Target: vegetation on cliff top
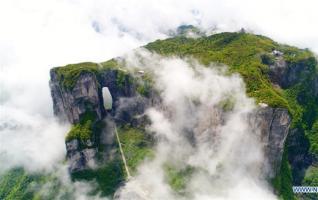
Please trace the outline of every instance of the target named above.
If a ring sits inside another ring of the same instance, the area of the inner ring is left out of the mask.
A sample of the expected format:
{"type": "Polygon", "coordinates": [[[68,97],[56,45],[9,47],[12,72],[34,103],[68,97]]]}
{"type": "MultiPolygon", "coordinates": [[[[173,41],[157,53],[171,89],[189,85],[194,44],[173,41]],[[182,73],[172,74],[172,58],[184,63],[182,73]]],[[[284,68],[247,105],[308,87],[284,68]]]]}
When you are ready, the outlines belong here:
{"type": "Polygon", "coordinates": [[[57,77],[61,85],[62,86],[67,89],[71,90],[75,86],[76,82],[81,75],[87,73],[91,73],[96,75],[97,77],[102,71],[109,70],[113,70],[117,71],[119,80],[119,84],[125,74],[127,74],[126,72],[120,64],[120,63],[115,60],[116,59],[112,59],[102,63],[85,62],[76,64],[71,64],[64,66],[60,67],[56,67],[52,69],[57,75],[57,77]]]}
{"type": "Polygon", "coordinates": [[[239,73],[243,78],[246,84],[247,94],[254,98],[259,102],[263,102],[268,104],[273,107],[283,107],[292,110],[287,99],[286,99],[282,90],[273,86],[268,76],[269,66],[262,62],[262,55],[271,55],[272,50],[277,50],[282,51],[287,62],[298,62],[313,57],[312,53],[307,50],[301,50],[294,47],[279,44],[266,37],[262,36],[245,33],[222,33],[206,37],[202,37],[197,39],[181,37],[177,37],[164,40],[158,40],[145,46],[147,49],[166,56],[175,56],[185,57],[190,56],[196,58],[203,64],[208,65],[211,63],[219,63],[228,65],[230,72],[239,73]]]}
{"type": "Polygon", "coordinates": [[[70,64],[63,67],[57,67],[52,69],[56,72],[58,80],[59,80],[62,86],[68,89],[72,89],[74,87],[77,80],[81,74],[88,73],[96,73],[99,71],[99,67],[97,63],[87,62],[83,62],[85,63],[74,64],[70,64]]]}

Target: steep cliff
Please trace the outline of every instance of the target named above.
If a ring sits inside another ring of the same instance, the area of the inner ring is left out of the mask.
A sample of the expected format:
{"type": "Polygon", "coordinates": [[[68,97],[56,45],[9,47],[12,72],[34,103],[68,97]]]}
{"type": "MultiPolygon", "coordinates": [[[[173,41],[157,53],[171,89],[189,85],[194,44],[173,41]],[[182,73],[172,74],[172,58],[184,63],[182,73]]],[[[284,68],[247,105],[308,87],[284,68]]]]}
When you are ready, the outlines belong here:
{"type": "Polygon", "coordinates": [[[95,168],[99,164],[109,161],[109,158],[114,157],[111,153],[116,146],[114,138],[114,126],[102,119],[115,122],[118,124],[131,124],[137,127],[146,123],[144,118],[136,118],[136,116],[143,114],[146,108],[153,104],[156,98],[153,92],[149,92],[147,96],[138,93],[138,88],[144,84],[142,76],[133,76],[117,66],[108,66],[109,62],[105,62],[104,66],[91,63],[82,63],[80,68],[76,65],[69,65],[65,67],[57,68],[52,69],[50,73],[51,78],[50,85],[53,103],[54,114],[62,120],[67,120],[69,123],[74,124],[66,139],[66,146],[70,172],[72,173],[95,168]],[[101,91],[106,88],[112,96],[108,99],[104,99],[101,91]],[[109,101],[111,107],[107,110],[104,105],[109,101]]]}
{"type": "Polygon", "coordinates": [[[57,73],[52,69],[50,73],[51,78],[50,85],[53,103],[54,114],[58,116],[63,119],[68,119],[69,122],[74,124],[80,121],[80,117],[84,115],[87,112],[94,112],[99,120],[102,116],[102,107],[100,104],[100,86],[94,73],[82,73],[76,81],[75,86],[70,89],[64,87],[60,84],[59,80],[57,73]]]}
{"type": "MultiPolygon", "coordinates": [[[[273,180],[277,191],[285,199],[294,198],[289,187],[285,189],[286,185],[290,186],[289,168],[290,162],[295,185],[301,183],[307,168],[317,162],[312,159],[317,154],[312,147],[318,142],[312,131],[313,124],[318,120],[318,91],[317,62],[310,51],[279,44],[265,37],[244,33],[223,33],[206,37],[194,38],[177,37],[151,43],[145,46],[148,50],[167,56],[173,55],[181,57],[192,56],[207,66],[214,62],[228,64],[230,73],[240,73],[246,84],[247,94],[255,99],[261,105],[255,115],[251,117],[251,122],[256,123],[260,128],[265,151],[268,159],[268,177],[273,180]],[[283,159],[283,155],[288,155],[288,159],[283,159]],[[284,180],[289,180],[286,184],[284,180]]],[[[145,76],[144,72],[133,74],[127,71],[114,59],[101,64],[89,63],[76,64],[52,69],[50,85],[54,106],[55,115],[74,124],[75,132],[84,132],[66,141],[67,152],[71,172],[83,172],[83,170],[92,169],[98,164],[108,162],[116,157],[116,145],[114,139],[114,124],[125,125],[134,128],[142,128],[148,123],[146,117],[140,117],[147,107],[160,104],[160,99],[145,76]],[[107,87],[112,97],[112,107],[109,111],[104,108],[102,90],[107,87]],[[92,121],[88,131],[82,131],[88,121],[92,121]],[[92,133],[87,137],[80,138],[88,132],[92,133]],[[100,124],[106,117],[108,122],[100,124]]]]}
{"type": "Polygon", "coordinates": [[[268,160],[269,167],[268,174],[269,178],[274,178],[279,172],[284,148],[284,144],[288,134],[291,121],[291,118],[289,114],[287,109],[266,107],[267,108],[260,108],[256,113],[255,119],[257,124],[256,127],[260,128],[262,140],[264,144],[265,153],[268,160]]]}

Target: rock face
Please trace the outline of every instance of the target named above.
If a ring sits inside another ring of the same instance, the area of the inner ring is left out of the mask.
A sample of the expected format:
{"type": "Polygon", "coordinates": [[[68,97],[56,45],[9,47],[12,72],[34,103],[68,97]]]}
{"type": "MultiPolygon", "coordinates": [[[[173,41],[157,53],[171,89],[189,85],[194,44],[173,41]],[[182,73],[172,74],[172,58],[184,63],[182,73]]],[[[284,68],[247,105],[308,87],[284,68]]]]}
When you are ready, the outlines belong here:
{"type": "MultiPolygon", "coordinates": [[[[97,75],[93,73],[86,72],[81,74],[77,79],[73,89],[64,88],[58,78],[56,71],[53,68],[50,73],[51,78],[50,83],[51,92],[53,103],[54,114],[63,120],[66,120],[72,124],[79,123],[84,115],[88,113],[95,115],[95,122],[101,121],[104,117],[108,116],[108,121],[112,120],[122,124],[130,123],[137,126],[146,122],[145,116],[141,116],[147,107],[159,102],[158,98],[151,93],[148,97],[144,97],[138,94],[130,76],[117,70],[106,70],[97,75]],[[102,89],[106,87],[109,91],[112,99],[112,108],[107,111],[104,107],[104,102],[102,89]]],[[[96,164],[96,155],[99,153],[105,158],[112,157],[109,152],[98,152],[97,145],[103,145],[103,149],[111,152],[113,143],[113,130],[107,121],[105,127],[101,132],[99,137],[93,136],[91,140],[83,141],[76,139],[66,142],[67,156],[69,164],[69,169],[71,173],[80,171],[91,168],[96,164]],[[97,138],[101,141],[97,141],[93,138],[97,138]]]]}
{"type": "Polygon", "coordinates": [[[315,66],[315,62],[317,62],[312,58],[308,58],[310,59],[300,61],[296,63],[290,63],[285,61],[282,55],[278,54],[280,55],[275,55],[275,60],[273,64],[269,64],[269,76],[272,82],[278,85],[283,88],[287,88],[292,86],[300,82],[304,79],[309,76],[312,71],[312,69],[311,68],[315,66]]]}
{"type": "Polygon", "coordinates": [[[68,90],[60,85],[57,75],[53,70],[50,71],[51,79],[50,83],[51,93],[53,100],[53,104],[54,114],[58,116],[63,119],[67,119],[72,124],[79,122],[81,116],[88,111],[94,112],[99,120],[102,116],[102,108],[100,104],[100,98],[99,89],[100,87],[97,81],[95,74],[91,73],[85,73],[80,76],[75,85],[72,89],[68,90]]]}
{"type": "Polygon", "coordinates": [[[274,178],[278,171],[280,167],[283,152],[284,148],[284,144],[288,134],[291,121],[291,118],[289,114],[287,109],[266,107],[264,108],[260,108],[256,113],[256,127],[259,127],[261,132],[261,138],[264,145],[265,154],[266,158],[267,156],[269,169],[268,170],[268,174],[270,178],[274,178]]]}
{"type": "Polygon", "coordinates": [[[123,98],[119,99],[116,103],[115,108],[116,106],[116,112],[114,116],[115,121],[120,124],[130,123],[136,126],[143,124],[144,120],[145,120],[145,116],[142,115],[146,109],[152,105],[148,98],[147,98],[140,96],[134,96],[136,97],[123,98]]]}
{"type": "Polygon", "coordinates": [[[108,87],[109,90],[113,99],[113,102],[115,102],[121,97],[131,97],[136,95],[136,90],[135,86],[131,81],[132,77],[128,75],[123,75],[121,71],[119,70],[108,70],[101,72],[100,77],[100,82],[99,82],[102,87],[108,87]]]}
{"type": "MultiPolygon", "coordinates": [[[[112,97],[113,105],[122,97],[129,97],[136,96],[136,90],[135,85],[130,83],[130,75],[122,75],[119,70],[106,70],[100,74],[98,78],[94,73],[87,72],[80,75],[76,82],[75,86],[71,89],[67,89],[63,87],[58,79],[56,71],[53,68],[50,72],[51,79],[50,81],[51,95],[53,100],[53,104],[54,114],[60,118],[68,120],[71,124],[78,123],[82,115],[88,112],[92,112],[96,114],[97,120],[101,119],[105,116],[106,112],[103,106],[102,89],[104,87],[108,87],[109,90],[112,97]]],[[[113,107],[113,111],[115,111],[116,107],[113,107]]]]}
{"type": "Polygon", "coordinates": [[[89,168],[93,168],[96,166],[95,157],[97,152],[97,148],[90,148],[80,149],[80,142],[76,139],[75,139],[66,143],[67,155],[69,165],[69,169],[72,173],[84,170],[89,168]]]}

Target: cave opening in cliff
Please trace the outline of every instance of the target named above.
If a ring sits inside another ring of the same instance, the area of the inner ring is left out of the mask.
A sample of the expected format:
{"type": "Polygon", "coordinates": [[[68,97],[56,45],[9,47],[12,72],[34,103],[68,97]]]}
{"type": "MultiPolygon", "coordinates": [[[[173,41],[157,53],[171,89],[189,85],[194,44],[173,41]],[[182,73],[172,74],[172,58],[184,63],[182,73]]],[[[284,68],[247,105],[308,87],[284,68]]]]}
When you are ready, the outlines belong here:
{"type": "Polygon", "coordinates": [[[112,97],[110,92],[108,88],[109,87],[103,87],[102,90],[103,103],[105,110],[111,110],[112,108],[112,97]]]}

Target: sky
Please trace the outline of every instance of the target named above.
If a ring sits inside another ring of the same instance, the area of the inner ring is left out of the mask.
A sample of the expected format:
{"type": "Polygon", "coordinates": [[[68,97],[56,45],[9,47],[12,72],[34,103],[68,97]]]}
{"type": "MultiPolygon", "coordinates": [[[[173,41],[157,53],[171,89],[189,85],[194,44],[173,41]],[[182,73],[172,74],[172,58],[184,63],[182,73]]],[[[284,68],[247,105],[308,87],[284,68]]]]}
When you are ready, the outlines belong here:
{"type": "Polygon", "coordinates": [[[1,0],[0,5],[0,162],[6,164],[5,169],[21,163],[31,169],[42,169],[47,170],[55,162],[64,158],[65,152],[63,148],[65,132],[69,127],[57,124],[53,117],[52,103],[48,84],[49,80],[49,71],[51,67],[86,61],[100,62],[123,54],[154,40],[167,38],[169,33],[184,24],[191,24],[207,31],[215,30],[219,31],[236,31],[242,28],[254,33],[268,36],[279,42],[297,46],[301,48],[309,48],[318,54],[318,28],[317,24],[318,16],[318,2],[314,0],[239,0],[164,0],[158,1],[150,0],[29,0],[1,0]],[[47,148],[42,148],[45,143],[47,148]],[[55,152],[57,146],[59,150],[55,152]]]}

